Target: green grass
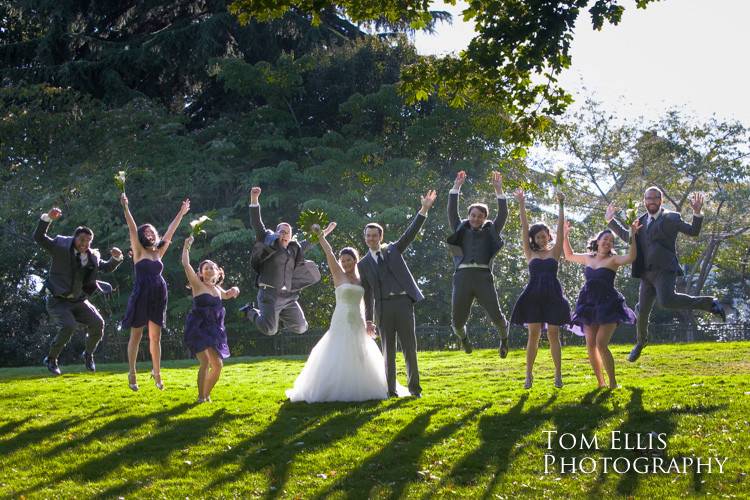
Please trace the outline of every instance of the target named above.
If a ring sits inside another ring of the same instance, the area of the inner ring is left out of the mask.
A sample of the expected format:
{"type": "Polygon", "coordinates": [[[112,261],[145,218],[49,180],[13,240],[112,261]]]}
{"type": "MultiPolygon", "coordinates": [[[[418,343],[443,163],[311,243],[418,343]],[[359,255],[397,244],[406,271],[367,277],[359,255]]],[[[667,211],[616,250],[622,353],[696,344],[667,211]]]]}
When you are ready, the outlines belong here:
{"type": "Polygon", "coordinates": [[[214,403],[195,405],[196,362],[166,362],[163,372],[166,390],[159,393],[146,377],[147,365],[141,366],[139,393],[128,390],[125,365],[100,365],[98,374],[84,373],[80,366],[63,366],[65,376],[51,379],[43,368],[0,369],[0,497],[138,497],[393,498],[478,498],[679,497],[699,495],[750,497],[750,343],[650,345],[636,365],[624,361],[629,346],[613,346],[621,388],[614,391],[597,390],[582,347],[563,348],[564,389],[553,389],[549,351],[539,351],[534,389],[523,391],[525,351],[513,350],[505,361],[494,351],[419,353],[424,397],[352,404],[289,404],[282,396],[302,367],[302,358],[242,358],[229,361],[212,396],[214,403]],[[728,457],[723,473],[653,474],[544,474],[544,453],[568,457],[624,456],[631,458],[656,453],[667,459],[685,456],[728,457]],[[668,446],[664,451],[631,452],[609,450],[609,434],[616,429],[629,434],[666,433],[668,446]],[[599,438],[600,451],[548,449],[544,429],[599,438]]]}

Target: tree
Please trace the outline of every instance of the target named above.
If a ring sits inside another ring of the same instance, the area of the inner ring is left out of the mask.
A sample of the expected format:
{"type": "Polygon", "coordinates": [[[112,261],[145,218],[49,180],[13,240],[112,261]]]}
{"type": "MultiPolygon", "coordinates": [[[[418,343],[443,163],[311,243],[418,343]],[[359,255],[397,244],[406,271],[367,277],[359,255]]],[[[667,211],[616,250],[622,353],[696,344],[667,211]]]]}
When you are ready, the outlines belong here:
{"type": "MultiPolygon", "coordinates": [[[[572,99],[558,84],[557,75],[571,64],[570,49],[574,27],[582,10],[587,7],[594,28],[599,29],[607,22],[618,25],[624,9],[620,0],[471,0],[462,14],[465,21],[473,20],[476,35],[467,48],[457,56],[426,57],[404,68],[400,88],[408,103],[425,100],[434,94],[460,108],[470,102],[495,105],[504,119],[502,129],[510,142],[528,145],[537,131],[543,130],[549,123],[547,116],[561,114],[572,99]]],[[[308,16],[314,24],[325,26],[328,19],[343,17],[370,27],[389,23],[397,27],[408,25],[411,29],[429,28],[434,18],[430,12],[431,0],[415,2],[279,0],[234,0],[229,9],[244,23],[254,20],[269,21],[293,12],[308,16]]],[[[643,9],[654,0],[636,0],[636,6],[643,9]]],[[[448,0],[448,4],[455,5],[456,0],[448,0]]]]}
{"type": "MultiPolygon", "coordinates": [[[[731,284],[744,283],[743,253],[750,241],[749,197],[750,181],[749,153],[747,149],[749,131],[741,124],[713,119],[700,123],[673,109],[654,123],[620,123],[615,116],[603,112],[596,101],[589,99],[583,110],[558,124],[549,140],[549,145],[567,154],[566,175],[573,180],[570,187],[577,192],[578,207],[585,220],[601,224],[604,207],[612,201],[622,207],[630,200],[639,204],[646,188],[654,184],[663,190],[665,206],[682,213],[687,220],[692,216],[687,199],[695,191],[707,193],[707,201],[704,207],[705,219],[701,235],[697,238],[678,238],[678,252],[686,274],[678,283],[679,290],[692,295],[703,295],[707,288],[713,293],[731,300],[742,296],[745,291],[731,284]]],[[[688,326],[688,338],[695,332],[696,320],[690,311],[680,314],[688,326]]],[[[542,161],[537,168],[550,170],[550,165],[542,161]]]]}

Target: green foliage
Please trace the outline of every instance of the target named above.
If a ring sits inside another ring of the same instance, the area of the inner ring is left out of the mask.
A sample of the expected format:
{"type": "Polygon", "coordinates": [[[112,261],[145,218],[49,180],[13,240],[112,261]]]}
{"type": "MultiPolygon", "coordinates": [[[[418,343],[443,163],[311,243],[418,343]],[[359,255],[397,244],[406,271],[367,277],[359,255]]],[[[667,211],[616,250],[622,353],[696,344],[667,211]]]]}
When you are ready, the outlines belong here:
{"type": "MultiPolygon", "coordinates": [[[[426,101],[434,95],[455,107],[464,107],[470,103],[494,106],[501,121],[498,126],[508,142],[528,146],[534,136],[550,125],[546,115],[560,115],[573,99],[558,84],[557,76],[571,64],[570,48],[574,30],[581,11],[588,6],[592,24],[598,31],[605,23],[618,24],[625,8],[619,0],[472,0],[462,12],[464,21],[473,21],[476,34],[467,48],[458,54],[439,57],[424,57],[403,69],[399,88],[408,104],[426,101]]],[[[303,12],[323,27],[332,12],[339,13],[357,23],[387,25],[401,31],[431,28],[431,21],[440,16],[429,11],[433,1],[409,2],[356,1],[264,0],[234,0],[229,8],[243,24],[253,20],[267,21],[279,18],[289,12],[303,12]]],[[[654,0],[637,0],[636,8],[644,8],[654,0]]]]}

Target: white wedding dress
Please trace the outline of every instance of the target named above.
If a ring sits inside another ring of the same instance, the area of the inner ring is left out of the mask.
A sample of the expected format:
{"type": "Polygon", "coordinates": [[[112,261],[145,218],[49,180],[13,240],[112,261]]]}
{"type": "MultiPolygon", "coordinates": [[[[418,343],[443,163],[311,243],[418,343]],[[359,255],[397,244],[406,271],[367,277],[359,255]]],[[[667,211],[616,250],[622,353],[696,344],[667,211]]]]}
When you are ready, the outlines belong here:
{"type": "MultiPolygon", "coordinates": [[[[336,304],[329,329],[313,348],[302,371],[295,381],[293,388],[286,390],[286,395],[292,402],[303,401],[310,403],[336,401],[361,401],[377,399],[386,399],[388,395],[383,356],[376,342],[367,335],[364,314],[363,298],[364,290],[362,286],[346,283],[335,288],[336,304]]],[[[398,387],[399,394],[404,391],[404,387],[398,387]]]]}

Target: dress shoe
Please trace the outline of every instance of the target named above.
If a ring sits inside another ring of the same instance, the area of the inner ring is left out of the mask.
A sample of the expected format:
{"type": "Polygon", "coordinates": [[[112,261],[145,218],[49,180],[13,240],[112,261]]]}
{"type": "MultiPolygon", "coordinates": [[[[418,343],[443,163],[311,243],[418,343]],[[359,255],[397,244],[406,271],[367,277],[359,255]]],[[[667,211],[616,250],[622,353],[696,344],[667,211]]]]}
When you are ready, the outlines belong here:
{"type": "Polygon", "coordinates": [[[645,348],[646,342],[640,343],[642,342],[638,342],[633,348],[630,353],[628,357],[628,361],[631,362],[635,362],[640,356],[643,349],[645,348]]]}
{"type": "Polygon", "coordinates": [[[410,396],[414,398],[418,399],[422,398],[422,394],[420,393],[411,393],[410,396]]]}
{"type": "Polygon", "coordinates": [[[90,353],[83,352],[81,356],[83,358],[86,369],[91,372],[95,372],[96,370],[96,366],[94,361],[93,354],[88,354],[90,353]]]}
{"type": "Polygon", "coordinates": [[[711,310],[710,312],[719,316],[724,324],[726,321],[726,313],[723,307],[719,302],[717,299],[714,299],[712,303],[711,310]]]}
{"type": "Polygon", "coordinates": [[[43,360],[43,363],[52,374],[56,376],[60,376],[62,374],[60,369],[56,358],[45,357],[43,360]]]}
{"type": "Polygon", "coordinates": [[[457,337],[459,346],[463,349],[466,354],[471,354],[473,351],[473,347],[468,337],[457,337]]]}
{"type": "Polygon", "coordinates": [[[150,375],[151,377],[154,381],[156,388],[162,391],[164,390],[164,386],[161,379],[160,372],[155,372],[152,370],[150,375]]]}
{"type": "Polygon", "coordinates": [[[128,375],[128,385],[131,390],[135,392],[139,390],[139,387],[137,383],[136,374],[135,372],[129,372],[128,375]]]}
{"type": "Polygon", "coordinates": [[[501,339],[501,343],[499,347],[499,353],[500,357],[504,359],[505,358],[507,357],[509,351],[508,340],[507,338],[503,338],[505,339],[501,339]]]}
{"type": "Polygon", "coordinates": [[[239,310],[244,318],[252,321],[256,312],[256,306],[254,302],[250,302],[239,308],[239,310]]]}
{"type": "Polygon", "coordinates": [[[388,398],[397,398],[399,397],[397,393],[395,392],[389,391],[388,394],[388,398]]]}

